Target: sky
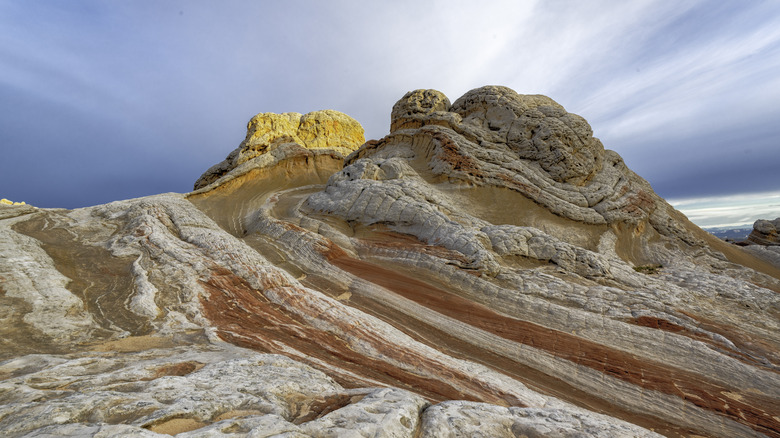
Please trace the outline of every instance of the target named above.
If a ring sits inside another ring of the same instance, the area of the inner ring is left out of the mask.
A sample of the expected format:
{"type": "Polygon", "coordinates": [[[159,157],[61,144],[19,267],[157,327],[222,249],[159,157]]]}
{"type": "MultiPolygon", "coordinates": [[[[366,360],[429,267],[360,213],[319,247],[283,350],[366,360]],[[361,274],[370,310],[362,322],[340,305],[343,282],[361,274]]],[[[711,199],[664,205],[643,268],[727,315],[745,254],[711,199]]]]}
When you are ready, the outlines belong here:
{"type": "Polygon", "coordinates": [[[689,219],[700,226],[706,228],[737,227],[747,224],[752,225],[756,218],[776,218],[780,207],[780,191],[772,192],[695,198],[675,200],[668,200],[672,205],[684,212],[689,219]]]}
{"type": "Polygon", "coordinates": [[[584,116],[607,148],[617,151],[631,168],[699,225],[743,223],[780,216],[780,58],[780,1],[685,0],[537,1],[256,1],[138,0],[118,1],[0,0],[0,197],[44,207],[74,208],[166,192],[188,192],[203,171],[220,161],[244,139],[247,121],[256,113],[334,109],[352,116],[364,126],[367,140],[388,134],[391,106],[410,89],[437,88],[453,101],[469,90],[484,85],[505,85],[522,94],[547,94],[571,112],[584,116]],[[751,198],[750,207],[737,201],[751,198]]]}

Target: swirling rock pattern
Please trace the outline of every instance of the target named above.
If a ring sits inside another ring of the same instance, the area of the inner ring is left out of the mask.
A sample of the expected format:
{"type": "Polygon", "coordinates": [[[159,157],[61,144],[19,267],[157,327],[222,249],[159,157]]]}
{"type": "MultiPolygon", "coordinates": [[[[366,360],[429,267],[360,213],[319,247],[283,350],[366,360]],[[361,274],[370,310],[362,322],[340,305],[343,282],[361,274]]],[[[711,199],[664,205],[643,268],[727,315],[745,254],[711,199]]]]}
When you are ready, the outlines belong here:
{"type": "Polygon", "coordinates": [[[160,195],[70,211],[0,205],[0,300],[3,310],[0,374],[0,430],[11,436],[302,436],[577,436],[780,436],[780,273],[777,268],[698,229],[657,195],[611,151],[605,150],[586,122],[545,96],[524,96],[504,87],[481,87],[453,102],[436,90],[410,91],[392,109],[390,134],[357,147],[357,128],[337,117],[310,124],[301,115],[259,115],[250,122],[247,138],[227,159],[202,175],[193,193],[160,195]]]}

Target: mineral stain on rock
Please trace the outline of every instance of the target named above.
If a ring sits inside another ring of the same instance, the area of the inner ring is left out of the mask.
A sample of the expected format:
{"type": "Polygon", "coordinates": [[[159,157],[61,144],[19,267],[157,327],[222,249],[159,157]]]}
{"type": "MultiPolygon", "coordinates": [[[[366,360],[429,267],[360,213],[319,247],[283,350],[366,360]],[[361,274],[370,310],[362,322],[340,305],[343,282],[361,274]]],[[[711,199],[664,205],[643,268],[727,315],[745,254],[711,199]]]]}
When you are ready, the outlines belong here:
{"type": "Polygon", "coordinates": [[[612,151],[604,148],[586,121],[545,96],[519,94],[505,87],[488,86],[474,89],[453,102],[437,90],[411,90],[392,107],[389,135],[366,142],[356,120],[335,111],[257,115],[249,122],[245,141],[197,179],[192,193],[158,195],[69,211],[0,204],[0,408],[0,432],[8,436],[407,436],[594,436],[599,437],[780,436],[780,270],[775,253],[777,223],[757,222],[749,247],[728,245],[696,227],[661,198],[612,151]]]}
{"type": "Polygon", "coordinates": [[[133,259],[128,257],[113,257],[108,250],[100,246],[85,244],[90,236],[79,236],[78,231],[69,225],[67,221],[59,222],[59,215],[41,215],[15,224],[12,230],[31,237],[40,242],[41,246],[54,262],[56,269],[70,280],[66,287],[83,301],[87,310],[108,333],[116,326],[135,335],[143,335],[151,332],[147,321],[129,311],[122,303],[133,293],[133,283],[131,268],[133,259]]]}

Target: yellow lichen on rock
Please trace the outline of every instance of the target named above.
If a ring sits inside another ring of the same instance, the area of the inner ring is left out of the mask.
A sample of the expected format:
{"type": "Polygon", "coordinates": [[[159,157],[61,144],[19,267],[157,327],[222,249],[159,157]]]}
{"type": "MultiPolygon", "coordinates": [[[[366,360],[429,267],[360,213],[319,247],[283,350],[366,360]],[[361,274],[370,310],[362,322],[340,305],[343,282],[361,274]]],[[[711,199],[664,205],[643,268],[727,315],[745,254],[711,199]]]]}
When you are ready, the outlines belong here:
{"type": "Polygon", "coordinates": [[[365,141],[363,128],[357,121],[343,113],[332,110],[323,110],[309,113],[301,117],[297,133],[307,149],[335,149],[347,155],[361,146],[365,141]]]}
{"type": "Polygon", "coordinates": [[[292,112],[283,114],[271,113],[262,113],[258,114],[251,119],[247,126],[247,136],[244,142],[246,149],[261,146],[267,146],[280,140],[284,140],[294,142],[301,144],[301,140],[297,136],[298,127],[303,116],[299,113],[292,112]]]}
{"type": "Polygon", "coordinates": [[[356,150],[365,143],[364,131],[360,123],[343,113],[332,110],[321,110],[303,114],[293,112],[280,114],[274,113],[260,113],[253,117],[247,125],[247,133],[244,141],[221,162],[208,169],[196,182],[194,186],[195,190],[205,187],[243,165],[246,172],[246,163],[259,159],[256,164],[265,163],[302,152],[309,155],[329,155],[339,160],[356,150]]]}
{"type": "Polygon", "coordinates": [[[357,121],[343,113],[332,110],[322,110],[308,113],[304,115],[295,112],[281,114],[271,113],[262,113],[253,117],[247,125],[247,136],[243,145],[243,151],[254,150],[258,152],[268,150],[271,145],[294,142],[308,149],[332,149],[349,153],[361,146],[365,141],[363,128],[357,121]]]}
{"type": "Polygon", "coordinates": [[[362,145],[365,141],[363,128],[357,121],[340,112],[332,110],[320,110],[303,115],[293,112],[280,114],[272,113],[261,113],[253,117],[248,124],[246,137],[240,148],[235,165],[240,164],[274,149],[281,144],[290,143],[295,143],[308,149],[331,149],[347,155],[362,145]]]}
{"type": "Polygon", "coordinates": [[[26,203],[22,201],[23,202],[14,202],[4,198],[2,199],[0,199],[0,204],[9,205],[15,205],[13,206],[20,205],[26,205],[26,203]]]}
{"type": "Polygon", "coordinates": [[[280,144],[289,143],[295,143],[303,145],[302,140],[298,138],[297,133],[298,128],[302,114],[292,112],[283,114],[271,113],[262,113],[258,114],[251,119],[247,126],[247,134],[245,139],[239,147],[234,165],[239,165],[273,149],[280,144]]]}

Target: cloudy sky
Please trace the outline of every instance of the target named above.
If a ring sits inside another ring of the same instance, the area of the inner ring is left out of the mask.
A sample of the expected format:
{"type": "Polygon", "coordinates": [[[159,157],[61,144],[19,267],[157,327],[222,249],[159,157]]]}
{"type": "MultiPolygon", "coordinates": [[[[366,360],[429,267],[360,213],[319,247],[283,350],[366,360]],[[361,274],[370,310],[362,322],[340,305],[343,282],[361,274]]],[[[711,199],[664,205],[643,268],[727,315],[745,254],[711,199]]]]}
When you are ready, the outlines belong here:
{"type": "Polygon", "coordinates": [[[435,87],[453,100],[470,89],[487,84],[505,85],[523,94],[547,94],[572,112],[585,116],[606,147],[622,154],[629,166],[702,225],[751,222],[756,214],[774,218],[780,211],[780,2],[712,0],[582,1],[330,1],[86,1],[0,0],[0,197],[44,207],[77,207],[170,191],[187,192],[203,170],[220,161],[244,139],[246,123],[256,112],[305,112],[328,108],[346,112],[364,125],[367,138],[380,138],[388,132],[390,108],[407,90],[435,87]]]}

